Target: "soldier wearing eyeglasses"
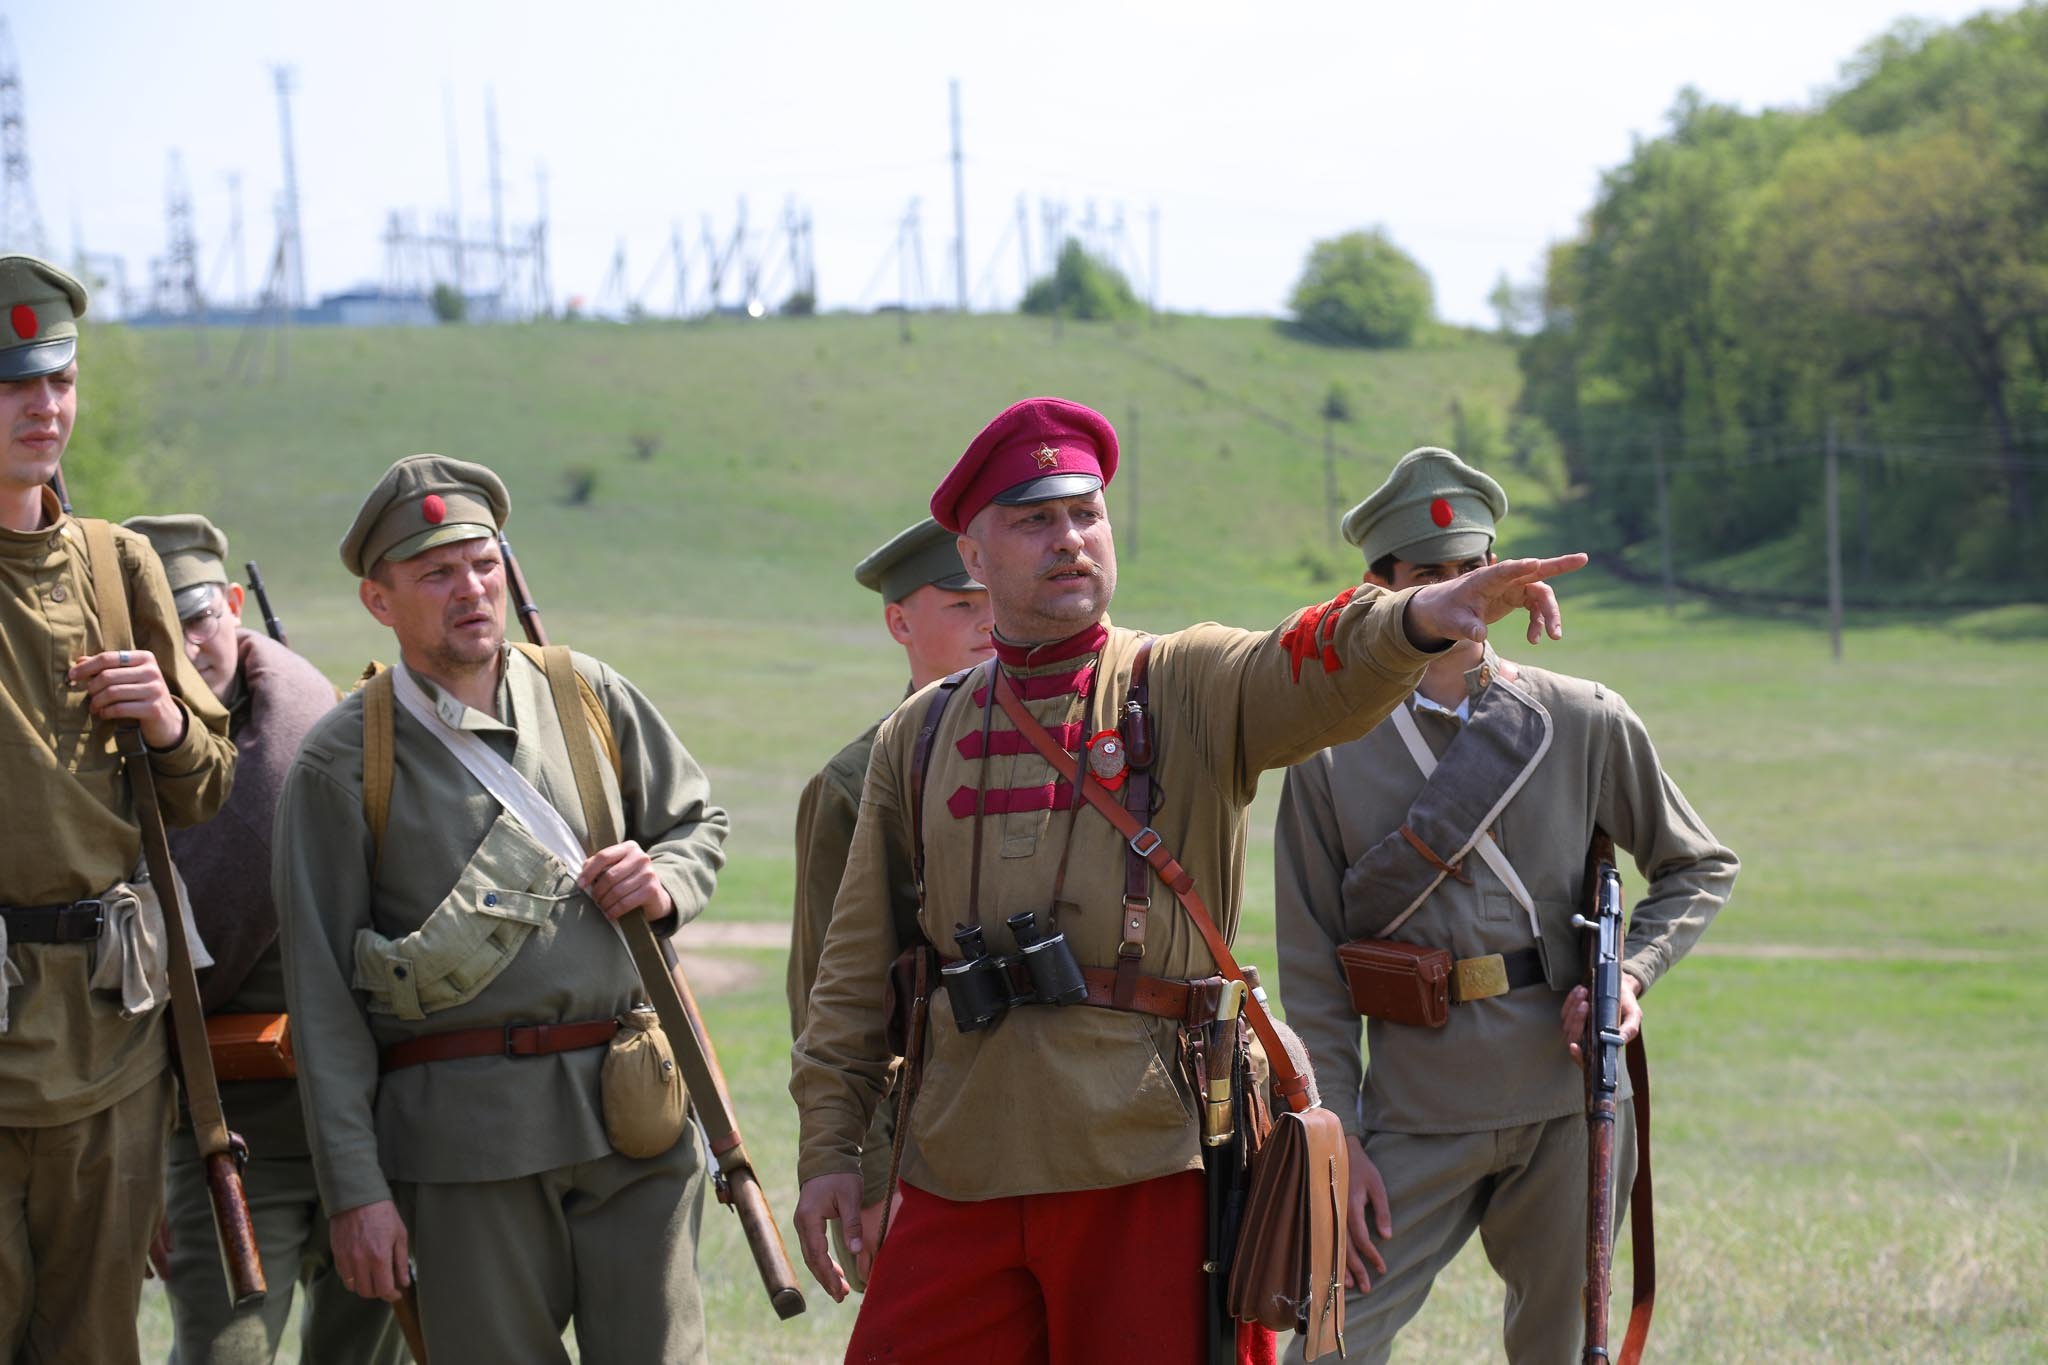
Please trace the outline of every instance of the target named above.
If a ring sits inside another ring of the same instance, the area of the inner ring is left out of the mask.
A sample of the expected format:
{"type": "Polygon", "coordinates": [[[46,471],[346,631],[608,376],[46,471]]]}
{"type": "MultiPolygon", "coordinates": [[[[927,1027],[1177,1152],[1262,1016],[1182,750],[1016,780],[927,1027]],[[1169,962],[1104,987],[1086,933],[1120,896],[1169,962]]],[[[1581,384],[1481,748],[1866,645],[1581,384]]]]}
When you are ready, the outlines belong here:
{"type": "MultiPolygon", "coordinates": [[[[285,773],[304,736],[337,699],[333,686],[308,661],[262,633],[241,627],[245,593],[227,574],[228,540],[205,516],[185,514],[130,519],[125,526],[145,536],[164,565],[188,660],[229,714],[229,733],[239,752],[236,784],[219,814],[203,825],[171,834],[174,858],[187,884],[194,915],[215,964],[201,974],[201,1001],[214,1036],[251,1038],[280,1022],[286,1009],[277,912],[270,890],[272,829],[285,773]]],[[[404,1359],[402,1342],[387,1304],[349,1292],[335,1273],[291,1062],[258,1052],[229,1056],[215,1049],[223,1108],[253,1154],[243,1178],[271,1291],[262,1303],[231,1308],[215,1246],[205,1172],[188,1129],[173,1134],[168,1161],[165,1227],[151,1256],[169,1291],[175,1327],[175,1359],[237,1365],[274,1360],[298,1284],[306,1290],[298,1335],[303,1360],[381,1363],[404,1359]]]]}

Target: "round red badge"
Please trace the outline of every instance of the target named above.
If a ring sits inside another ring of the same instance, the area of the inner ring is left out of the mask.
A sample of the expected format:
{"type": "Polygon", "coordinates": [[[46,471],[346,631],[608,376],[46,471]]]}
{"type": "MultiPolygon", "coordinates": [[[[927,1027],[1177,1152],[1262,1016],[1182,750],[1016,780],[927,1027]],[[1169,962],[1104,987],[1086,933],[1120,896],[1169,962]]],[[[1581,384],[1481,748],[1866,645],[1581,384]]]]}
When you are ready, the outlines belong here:
{"type": "Polygon", "coordinates": [[[1441,528],[1449,527],[1455,518],[1454,510],[1446,498],[1437,498],[1430,504],[1430,516],[1435,525],[1441,528]]]}
{"type": "Polygon", "coordinates": [[[423,498],[421,506],[422,516],[431,524],[439,524],[444,520],[446,513],[445,500],[438,494],[429,494],[423,498]]]}
{"type": "Polygon", "coordinates": [[[39,320],[33,308],[26,304],[18,304],[11,310],[10,321],[13,330],[19,339],[26,340],[34,337],[39,329],[39,320]]]}
{"type": "Polygon", "coordinates": [[[1112,791],[1119,789],[1127,776],[1128,764],[1123,742],[1117,730],[1103,730],[1088,741],[1087,756],[1089,773],[1104,787],[1112,791]]]}

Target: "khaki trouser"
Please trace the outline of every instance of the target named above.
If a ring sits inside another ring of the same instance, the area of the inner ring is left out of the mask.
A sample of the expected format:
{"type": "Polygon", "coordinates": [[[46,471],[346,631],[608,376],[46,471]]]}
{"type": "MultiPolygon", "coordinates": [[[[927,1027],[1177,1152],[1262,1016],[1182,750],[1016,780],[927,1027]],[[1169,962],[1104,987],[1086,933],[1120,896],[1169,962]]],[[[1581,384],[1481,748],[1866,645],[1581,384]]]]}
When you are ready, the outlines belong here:
{"type": "Polygon", "coordinates": [[[382,1301],[363,1298],[343,1288],[332,1266],[326,1216],[319,1199],[310,1157],[251,1160],[244,1172],[244,1188],[269,1289],[263,1302],[236,1310],[228,1300],[204,1170],[188,1129],[173,1135],[167,1178],[167,1216],[172,1242],[169,1293],[176,1335],[171,1365],[271,1365],[282,1339],[297,1283],[306,1289],[299,1331],[300,1358],[304,1365],[394,1365],[409,1359],[394,1317],[382,1301]]]}
{"type": "Polygon", "coordinates": [[[94,1365],[134,1365],[140,1360],[136,1326],[148,1244],[159,1218],[165,1145],[172,1114],[173,1083],[168,1069],[131,1094],[87,1118],[51,1127],[0,1127],[0,1359],[20,1365],[79,1362],[94,1365]]]}
{"type": "MultiPolygon", "coordinates": [[[[1388,1268],[1366,1295],[1347,1289],[1346,1365],[1384,1365],[1396,1335],[1420,1311],[1436,1278],[1477,1230],[1490,1263],[1506,1285],[1502,1335],[1506,1358],[1517,1365],[1577,1362],[1582,1349],[1585,1264],[1586,1123],[1582,1113],[1538,1123],[1471,1133],[1422,1135],[1379,1133],[1368,1135],[1365,1149],[1386,1183],[1394,1235],[1378,1246],[1388,1268]]],[[[1618,1104],[1615,1138],[1615,1227],[1626,1228],[1627,1198],[1636,1165],[1632,1102],[1618,1104]]],[[[1297,1363],[1304,1357],[1297,1337],[1287,1357],[1297,1363]]],[[[1618,1347],[1621,1322],[1610,1328],[1610,1342],[1618,1347]]]]}
{"type": "Polygon", "coordinates": [[[693,1121],[673,1149],[659,1157],[642,1160],[611,1153],[592,1161],[507,1181],[395,1183],[394,1196],[411,1238],[426,1347],[436,1361],[489,1361],[496,1365],[565,1365],[569,1358],[560,1340],[571,1319],[584,1365],[688,1365],[706,1360],[703,1312],[695,1263],[706,1179],[701,1133],[693,1121]]]}

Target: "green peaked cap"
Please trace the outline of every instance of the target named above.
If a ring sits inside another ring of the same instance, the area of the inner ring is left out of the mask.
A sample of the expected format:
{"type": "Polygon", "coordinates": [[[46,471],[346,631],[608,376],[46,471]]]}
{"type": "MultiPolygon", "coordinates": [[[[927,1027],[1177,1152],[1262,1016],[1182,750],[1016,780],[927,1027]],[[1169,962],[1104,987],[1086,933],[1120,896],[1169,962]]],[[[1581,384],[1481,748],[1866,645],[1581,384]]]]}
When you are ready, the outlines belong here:
{"type": "Polygon", "coordinates": [[[365,577],[379,560],[404,561],[438,545],[498,535],[509,513],[509,494],[499,476],[483,465],[435,454],[420,454],[401,459],[388,468],[363,503],[340,547],[342,562],[359,578],[365,577]]]}
{"type": "Polygon", "coordinates": [[[0,380],[21,380],[55,373],[66,368],[75,359],[78,333],[77,319],[86,313],[89,294],[74,276],[36,257],[18,253],[0,254],[0,380]]]}
{"type": "Polygon", "coordinates": [[[212,593],[197,591],[213,585],[227,586],[231,581],[224,564],[229,548],[226,536],[205,517],[196,513],[131,517],[121,524],[146,537],[162,562],[181,619],[211,605],[212,593]]]}
{"type": "Polygon", "coordinates": [[[958,551],[956,535],[928,517],[909,527],[863,559],[854,571],[859,585],[880,593],[886,602],[898,603],[921,587],[932,585],[955,591],[983,590],[984,586],[967,573],[958,551]]]}
{"type": "Polygon", "coordinates": [[[1412,564],[1448,563],[1484,556],[1493,546],[1497,521],[1509,511],[1507,497],[1498,482],[1443,448],[1422,447],[1403,455],[1380,487],[1346,514],[1341,527],[1346,540],[1361,549],[1368,566],[1389,554],[1412,564]]]}

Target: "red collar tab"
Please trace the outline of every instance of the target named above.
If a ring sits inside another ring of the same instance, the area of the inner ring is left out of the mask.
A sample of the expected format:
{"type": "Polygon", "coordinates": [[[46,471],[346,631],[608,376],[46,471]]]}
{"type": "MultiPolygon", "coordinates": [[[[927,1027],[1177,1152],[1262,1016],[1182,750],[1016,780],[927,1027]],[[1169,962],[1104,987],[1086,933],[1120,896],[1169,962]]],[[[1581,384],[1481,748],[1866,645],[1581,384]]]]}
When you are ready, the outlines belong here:
{"type": "Polygon", "coordinates": [[[994,639],[996,654],[1003,664],[1012,669],[1031,668],[1070,660],[1099,652],[1109,638],[1109,630],[1103,623],[1098,622],[1063,640],[1041,645],[1026,645],[1007,642],[998,637],[994,639]]]}

